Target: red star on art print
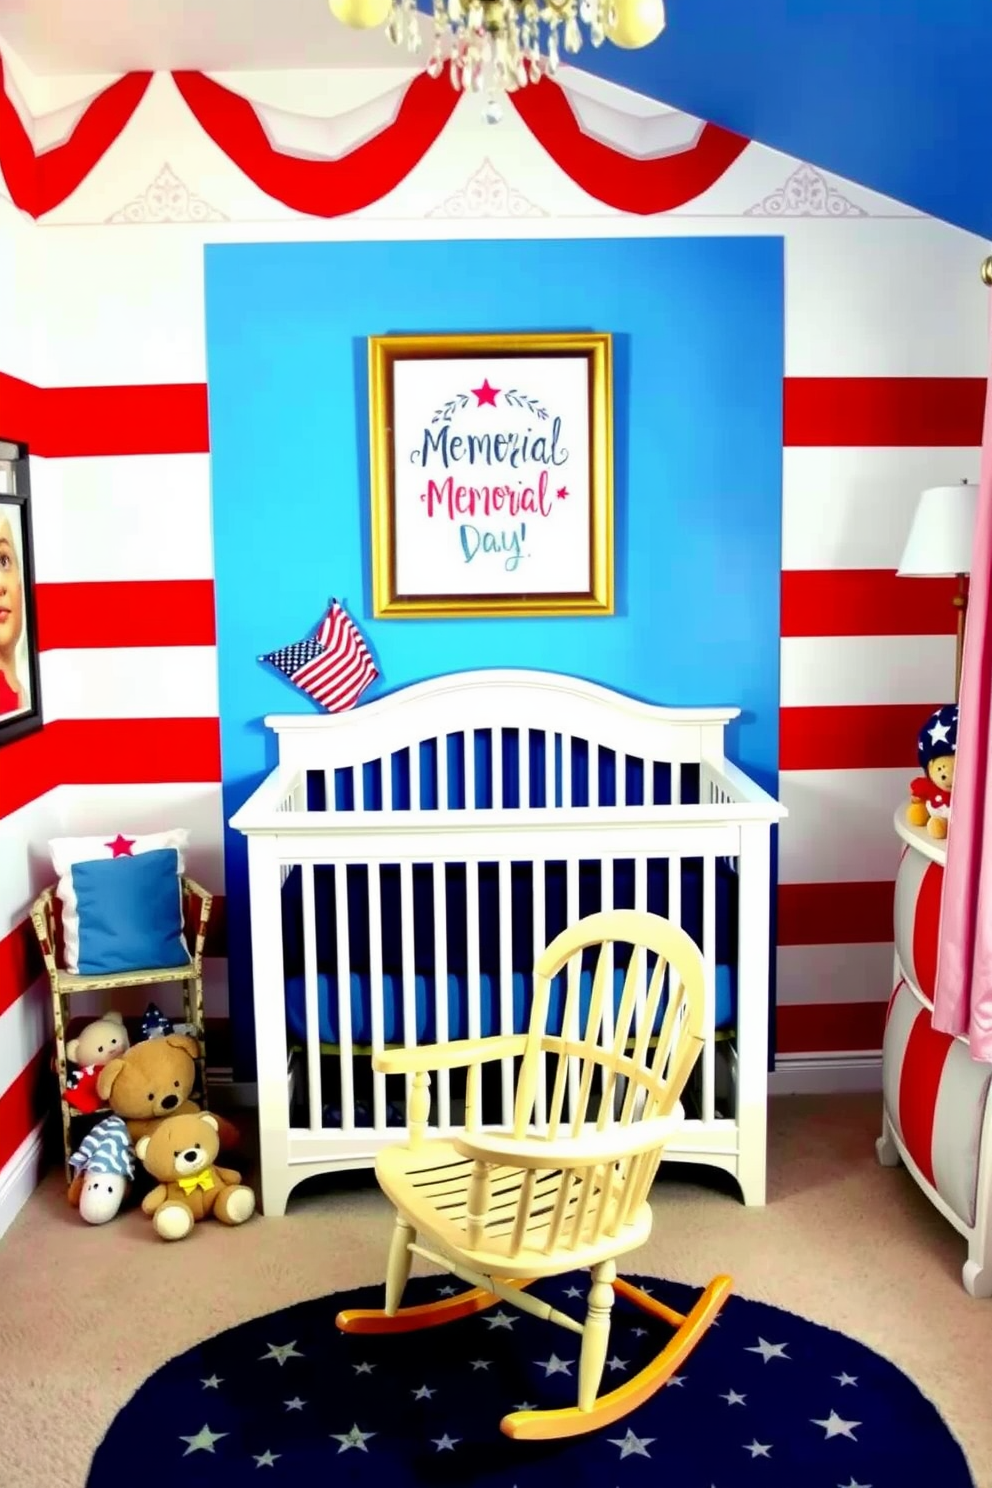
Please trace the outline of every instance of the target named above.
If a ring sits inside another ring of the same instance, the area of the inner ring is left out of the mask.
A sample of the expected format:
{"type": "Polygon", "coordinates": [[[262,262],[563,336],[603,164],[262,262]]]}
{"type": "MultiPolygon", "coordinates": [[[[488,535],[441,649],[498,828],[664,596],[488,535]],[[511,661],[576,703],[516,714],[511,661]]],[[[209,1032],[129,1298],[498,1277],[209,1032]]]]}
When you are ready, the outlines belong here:
{"type": "Polygon", "coordinates": [[[479,387],[471,390],[477,399],[477,407],[481,407],[486,405],[496,407],[495,400],[500,389],[491,387],[488,382],[488,378],[485,378],[483,384],[479,387]]]}
{"type": "Polygon", "coordinates": [[[115,839],[104,844],[111,852],[113,858],[117,858],[123,856],[133,856],[132,850],[136,839],[128,839],[118,833],[115,839]]]}
{"type": "Polygon", "coordinates": [[[558,500],[563,500],[567,498],[568,494],[568,490],[566,486],[562,486],[557,489],[556,495],[558,500]]]}

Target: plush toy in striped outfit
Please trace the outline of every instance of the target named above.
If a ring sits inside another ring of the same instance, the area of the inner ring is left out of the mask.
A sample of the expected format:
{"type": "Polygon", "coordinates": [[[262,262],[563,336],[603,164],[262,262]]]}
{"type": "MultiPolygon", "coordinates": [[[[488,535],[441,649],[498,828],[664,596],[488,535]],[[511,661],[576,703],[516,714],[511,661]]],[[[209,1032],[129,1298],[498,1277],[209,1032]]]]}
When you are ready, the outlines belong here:
{"type": "Polygon", "coordinates": [[[100,1122],[85,1137],[78,1150],[71,1155],[69,1163],[75,1171],[68,1195],[70,1203],[79,1208],[82,1219],[91,1224],[104,1224],[116,1216],[135,1174],[135,1154],[124,1119],[112,1114],[100,1122]]]}

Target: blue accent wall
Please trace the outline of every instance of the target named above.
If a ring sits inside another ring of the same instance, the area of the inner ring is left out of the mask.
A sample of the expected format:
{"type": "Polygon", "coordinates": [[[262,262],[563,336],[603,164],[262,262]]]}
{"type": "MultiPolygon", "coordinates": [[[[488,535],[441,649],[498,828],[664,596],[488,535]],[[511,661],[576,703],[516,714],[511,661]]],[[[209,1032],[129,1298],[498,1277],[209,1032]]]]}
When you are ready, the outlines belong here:
{"type": "MultiPolygon", "coordinates": [[[[205,250],[206,314],[224,812],[227,820],[275,763],[275,742],[261,723],[266,712],[314,711],[314,705],[257,656],[313,632],[331,595],[342,600],[367,637],[382,675],[365,699],[425,677],[484,666],[522,666],[573,673],[660,704],[735,704],[744,710],[729,739],[732,756],[770,790],[777,786],[783,342],[783,247],[781,238],[738,238],[210,245],[205,250]],[[367,337],[373,334],[608,329],[614,336],[616,614],[612,617],[370,620],[367,337]]],[[[245,844],[228,828],[226,846],[231,1005],[239,1077],[252,1068],[253,1046],[245,844]]]]}

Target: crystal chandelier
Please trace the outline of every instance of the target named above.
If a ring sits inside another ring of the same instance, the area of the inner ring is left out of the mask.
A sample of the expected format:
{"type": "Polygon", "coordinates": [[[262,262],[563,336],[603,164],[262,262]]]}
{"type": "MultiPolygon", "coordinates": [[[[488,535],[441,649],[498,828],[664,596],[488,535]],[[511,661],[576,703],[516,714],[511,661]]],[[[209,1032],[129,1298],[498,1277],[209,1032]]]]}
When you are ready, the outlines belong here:
{"type": "MultiPolygon", "coordinates": [[[[486,115],[493,123],[501,116],[496,94],[521,88],[557,71],[563,54],[577,55],[584,43],[583,26],[594,48],[607,40],[630,50],[651,44],[665,27],[664,0],[433,0],[434,40],[426,71],[436,78],[446,69],[452,85],[457,90],[489,93],[486,115]]],[[[415,55],[423,48],[416,0],[328,0],[331,13],[341,22],[359,30],[385,26],[390,41],[415,55]]]]}

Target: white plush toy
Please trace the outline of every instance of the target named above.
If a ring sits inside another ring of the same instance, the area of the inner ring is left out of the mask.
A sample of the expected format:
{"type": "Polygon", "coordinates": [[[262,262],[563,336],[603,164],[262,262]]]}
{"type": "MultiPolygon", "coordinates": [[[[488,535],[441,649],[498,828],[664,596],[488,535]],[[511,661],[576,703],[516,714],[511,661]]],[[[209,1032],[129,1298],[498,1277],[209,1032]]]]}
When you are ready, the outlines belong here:
{"type": "Polygon", "coordinates": [[[124,1119],[112,1114],[100,1122],[89,1133],[68,1161],[75,1171],[68,1195],[70,1204],[79,1208],[81,1218],[87,1223],[97,1225],[106,1223],[116,1216],[135,1174],[135,1154],[124,1119]]]}

